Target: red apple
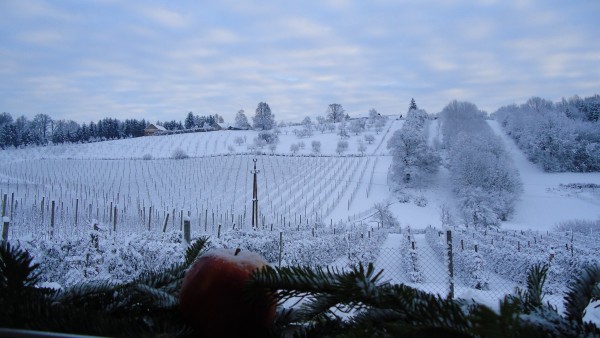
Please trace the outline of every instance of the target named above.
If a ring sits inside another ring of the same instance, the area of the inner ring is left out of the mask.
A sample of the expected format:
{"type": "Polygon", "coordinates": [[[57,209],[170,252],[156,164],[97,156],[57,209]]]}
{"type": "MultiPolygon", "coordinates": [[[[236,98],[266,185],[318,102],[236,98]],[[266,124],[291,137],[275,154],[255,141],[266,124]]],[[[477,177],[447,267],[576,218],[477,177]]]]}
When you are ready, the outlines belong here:
{"type": "Polygon", "coordinates": [[[254,271],[268,264],[259,254],[238,249],[211,249],[200,257],[186,273],[180,293],[180,306],[183,316],[190,324],[201,332],[203,337],[257,337],[264,336],[272,325],[275,314],[275,304],[273,300],[273,295],[265,291],[264,295],[257,297],[255,302],[249,303],[244,294],[244,286],[254,271]]]}

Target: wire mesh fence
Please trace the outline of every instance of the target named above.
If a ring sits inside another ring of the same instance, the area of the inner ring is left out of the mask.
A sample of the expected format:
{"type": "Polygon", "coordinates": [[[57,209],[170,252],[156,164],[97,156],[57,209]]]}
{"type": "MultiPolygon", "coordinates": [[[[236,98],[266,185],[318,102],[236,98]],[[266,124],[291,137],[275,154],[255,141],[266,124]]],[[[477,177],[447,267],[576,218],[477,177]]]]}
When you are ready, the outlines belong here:
{"type": "MultiPolygon", "coordinates": [[[[433,229],[392,234],[380,250],[378,258],[374,264],[377,269],[383,269],[382,279],[390,283],[404,284],[427,292],[445,297],[467,298],[494,301],[514,292],[517,287],[525,288],[527,271],[533,263],[544,263],[539,257],[531,256],[527,259],[521,259],[524,253],[516,252],[497,243],[498,250],[485,246],[477,245],[470,242],[466,246],[465,235],[458,232],[443,232],[433,229]]],[[[552,278],[548,278],[551,283],[547,284],[546,293],[562,293],[565,289],[565,279],[556,278],[556,283],[552,283],[552,278]]],[[[551,268],[553,262],[549,261],[551,268]]],[[[555,266],[560,262],[555,261],[555,266]]]]}

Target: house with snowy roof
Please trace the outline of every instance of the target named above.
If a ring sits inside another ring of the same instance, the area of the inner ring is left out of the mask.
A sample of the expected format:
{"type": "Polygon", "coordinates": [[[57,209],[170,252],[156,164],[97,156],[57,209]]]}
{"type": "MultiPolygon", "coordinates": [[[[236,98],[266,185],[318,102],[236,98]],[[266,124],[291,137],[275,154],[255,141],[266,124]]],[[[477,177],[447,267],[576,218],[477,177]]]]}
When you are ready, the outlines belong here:
{"type": "Polygon", "coordinates": [[[158,133],[165,132],[167,132],[166,128],[165,128],[162,126],[153,124],[149,124],[144,130],[144,136],[152,136],[158,133]]]}

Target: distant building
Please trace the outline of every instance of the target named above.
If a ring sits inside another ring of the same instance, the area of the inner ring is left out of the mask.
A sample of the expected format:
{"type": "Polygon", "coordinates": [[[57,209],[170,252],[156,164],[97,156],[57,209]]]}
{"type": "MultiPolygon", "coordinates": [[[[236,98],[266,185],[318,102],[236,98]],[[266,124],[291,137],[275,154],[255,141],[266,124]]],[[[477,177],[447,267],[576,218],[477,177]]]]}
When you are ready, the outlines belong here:
{"type": "Polygon", "coordinates": [[[217,122],[219,123],[215,123],[211,126],[216,130],[243,130],[240,128],[238,128],[231,124],[222,122],[217,122]]]}
{"type": "Polygon", "coordinates": [[[149,124],[144,130],[144,136],[152,136],[156,134],[157,133],[167,132],[167,130],[162,126],[153,124],[149,124]]]}

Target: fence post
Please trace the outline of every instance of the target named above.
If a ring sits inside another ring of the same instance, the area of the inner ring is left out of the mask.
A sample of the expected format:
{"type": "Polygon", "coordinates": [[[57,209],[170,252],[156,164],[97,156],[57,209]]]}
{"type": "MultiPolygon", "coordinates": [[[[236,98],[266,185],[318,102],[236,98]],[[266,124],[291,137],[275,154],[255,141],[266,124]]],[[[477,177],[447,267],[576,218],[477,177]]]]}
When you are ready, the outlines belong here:
{"type": "Polygon", "coordinates": [[[186,244],[187,245],[189,246],[191,242],[190,227],[190,219],[186,217],[186,219],[184,219],[183,224],[184,240],[186,244]]]}
{"type": "Polygon", "coordinates": [[[446,237],[447,237],[448,259],[449,284],[449,292],[448,297],[451,299],[455,298],[454,297],[454,282],[453,261],[453,252],[452,235],[451,230],[447,230],[446,237]]]}
{"type": "Polygon", "coordinates": [[[6,242],[8,239],[8,234],[10,222],[10,218],[8,216],[4,216],[3,219],[2,236],[1,240],[3,241],[1,242],[6,242]]]}

